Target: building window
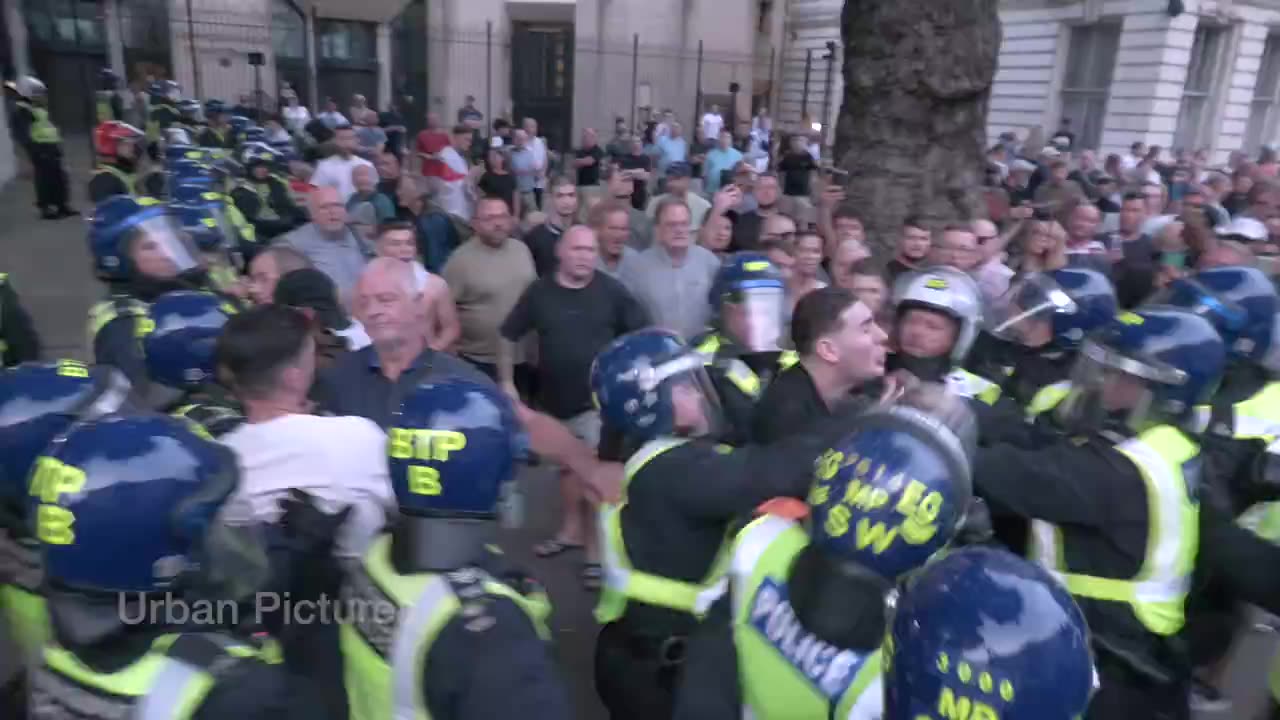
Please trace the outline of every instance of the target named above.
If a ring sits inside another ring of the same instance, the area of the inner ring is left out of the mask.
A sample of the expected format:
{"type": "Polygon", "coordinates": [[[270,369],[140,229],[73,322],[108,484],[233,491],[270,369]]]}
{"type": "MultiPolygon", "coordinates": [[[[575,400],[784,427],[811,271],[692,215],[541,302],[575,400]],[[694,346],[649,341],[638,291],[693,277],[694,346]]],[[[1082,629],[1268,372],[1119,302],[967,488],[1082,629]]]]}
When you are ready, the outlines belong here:
{"type": "Polygon", "coordinates": [[[1249,118],[1245,134],[1243,148],[1246,152],[1253,152],[1269,141],[1274,136],[1277,123],[1277,93],[1280,89],[1280,35],[1270,35],[1266,41],[1252,99],[1249,118]]]}
{"type": "Polygon", "coordinates": [[[1225,35],[1223,27],[1200,26],[1196,31],[1175,133],[1173,147],[1179,149],[1194,150],[1208,145],[1208,127],[1210,119],[1210,97],[1219,66],[1225,35]]]}
{"type": "Polygon", "coordinates": [[[1100,143],[1121,29],[1116,22],[1072,27],[1066,70],[1061,95],[1061,117],[1070,120],[1076,134],[1076,143],[1083,148],[1098,148],[1100,143]]]}
{"type": "Polygon", "coordinates": [[[342,21],[319,21],[317,25],[318,43],[318,58],[325,60],[364,63],[376,61],[376,52],[374,30],[372,26],[366,23],[342,21]]]}
{"type": "Polygon", "coordinates": [[[272,47],[277,58],[294,59],[302,59],[306,58],[305,37],[305,21],[300,11],[287,0],[273,0],[271,25],[272,47]]]}
{"type": "Polygon", "coordinates": [[[91,0],[27,0],[23,13],[26,19],[29,33],[38,45],[82,48],[105,48],[105,34],[98,5],[91,0]]]}

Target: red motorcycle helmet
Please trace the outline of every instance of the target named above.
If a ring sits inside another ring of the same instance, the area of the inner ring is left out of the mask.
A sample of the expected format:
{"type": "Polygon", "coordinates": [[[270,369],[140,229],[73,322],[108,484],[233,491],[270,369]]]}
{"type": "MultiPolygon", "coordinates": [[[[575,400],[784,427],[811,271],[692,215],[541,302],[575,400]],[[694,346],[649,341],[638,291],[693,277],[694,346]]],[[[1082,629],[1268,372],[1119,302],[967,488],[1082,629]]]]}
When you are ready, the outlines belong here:
{"type": "Polygon", "coordinates": [[[123,142],[138,142],[146,135],[136,127],[122,121],[108,121],[98,125],[94,132],[94,143],[95,149],[99,156],[107,158],[114,158],[118,157],[119,144],[123,142]]]}

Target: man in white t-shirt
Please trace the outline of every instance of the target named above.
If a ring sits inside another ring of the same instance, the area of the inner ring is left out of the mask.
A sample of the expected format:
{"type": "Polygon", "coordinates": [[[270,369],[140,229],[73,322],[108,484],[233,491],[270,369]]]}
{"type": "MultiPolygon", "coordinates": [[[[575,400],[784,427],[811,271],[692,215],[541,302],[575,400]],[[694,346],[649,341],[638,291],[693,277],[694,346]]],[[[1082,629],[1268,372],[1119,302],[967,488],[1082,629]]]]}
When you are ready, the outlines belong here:
{"type": "Polygon", "coordinates": [[[468,181],[471,169],[467,161],[472,141],[472,130],[459,124],[453,128],[450,145],[442,149],[438,156],[444,167],[438,183],[435,201],[447,212],[469,221],[472,215],[474,198],[472,189],[468,181]]]}
{"type": "Polygon", "coordinates": [[[300,312],[275,304],[255,307],[233,317],[224,328],[217,345],[218,364],[243,407],[247,422],[220,439],[237,454],[241,480],[223,515],[228,525],[273,524],[279,521],[283,503],[295,489],[312,495],[321,511],[332,514],[351,508],[335,540],[334,555],[341,558],[360,558],[374,538],[387,524],[397,506],[387,467],[386,434],[373,422],[361,417],[323,417],[309,414],[309,394],[315,375],[316,347],[308,320],[300,312]]]}
{"type": "Polygon", "coordinates": [[[711,104],[709,111],[701,118],[701,124],[704,138],[714,139],[718,137],[720,132],[724,126],[724,121],[717,104],[711,104]]]}
{"type": "Polygon", "coordinates": [[[534,183],[534,194],[538,210],[542,210],[543,197],[546,189],[548,160],[548,150],[545,137],[539,136],[537,120],[531,117],[526,117],[523,121],[523,127],[528,138],[527,146],[532,155],[536,172],[534,183]]]}
{"type": "Polygon", "coordinates": [[[372,163],[354,154],[358,144],[356,133],[350,125],[339,126],[335,131],[334,141],[337,152],[333,155],[320,161],[317,165],[311,179],[311,184],[318,187],[327,186],[337,188],[343,206],[356,191],[353,178],[353,171],[360,166],[368,167],[371,172],[377,172],[372,163]]]}

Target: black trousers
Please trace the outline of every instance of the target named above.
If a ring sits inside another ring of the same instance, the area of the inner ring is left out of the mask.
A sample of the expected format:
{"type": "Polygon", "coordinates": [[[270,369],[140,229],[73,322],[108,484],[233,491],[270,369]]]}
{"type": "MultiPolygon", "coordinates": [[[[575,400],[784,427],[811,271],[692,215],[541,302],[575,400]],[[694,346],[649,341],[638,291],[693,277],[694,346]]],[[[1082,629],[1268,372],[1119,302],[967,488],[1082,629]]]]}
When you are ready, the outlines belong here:
{"type": "Polygon", "coordinates": [[[31,153],[36,200],[37,205],[42,211],[59,210],[67,207],[68,197],[67,176],[62,166],[60,150],[55,147],[45,149],[37,147],[31,153]]]}
{"type": "Polygon", "coordinates": [[[664,661],[657,650],[637,646],[636,640],[630,636],[620,623],[605,624],[598,635],[594,659],[594,675],[596,691],[612,720],[660,720],[672,717],[674,709],[674,694],[679,677],[680,665],[664,661]]]}
{"type": "MultiPolygon", "coordinates": [[[[532,404],[537,396],[537,377],[535,369],[527,363],[521,363],[513,366],[513,377],[514,383],[523,400],[528,404],[532,404]]],[[[496,365],[476,360],[465,356],[460,357],[496,382],[499,382],[496,365]]]]}

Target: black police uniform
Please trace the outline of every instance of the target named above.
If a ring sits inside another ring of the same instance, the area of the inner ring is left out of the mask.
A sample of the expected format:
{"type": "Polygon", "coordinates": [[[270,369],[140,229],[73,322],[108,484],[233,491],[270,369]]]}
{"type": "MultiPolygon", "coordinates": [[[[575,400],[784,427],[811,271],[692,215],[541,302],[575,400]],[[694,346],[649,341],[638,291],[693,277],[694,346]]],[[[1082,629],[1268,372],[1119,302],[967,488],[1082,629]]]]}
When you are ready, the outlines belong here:
{"type": "Polygon", "coordinates": [[[30,317],[24,308],[6,273],[0,273],[0,367],[6,367],[38,359],[41,351],[40,339],[30,317]]]}
{"type": "Polygon", "coordinates": [[[202,147],[230,148],[234,148],[231,128],[225,125],[217,128],[210,126],[206,126],[200,129],[198,135],[194,138],[197,144],[202,147]]]}
{"type": "MultiPolygon", "coordinates": [[[[136,663],[162,635],[181,634],[165,654],[213,674],[217,680],[191,716],[190,720],[310,720],[314,718],[338,720],[319,703],[311,682],[290,674],[281,664],[270,664],[254,658],[237,658],[225,651],[227,645],[254,646],[258,644],[254,638],[239,636],[230,630],[201,626],[183,627],[140,625],[125,625],[113,599],[105,609],[111,617],[96,617],[97,622],[118,625],[107,634],[82,643],[58,629],[59,621],[54,621],[56,646],[73,654],[78,662],[92,672],[100,674],[115,673],[136,663]]],[[[108,701],[96,688],[41,670],[34,674],[28,702],[31,720],[77,717],[99,717],[108,701]]],[[[82,606],[76,612],[79,621],[105,610],[101,608],[86,609],[82,606]]],[[[56,593],[51,597],[51,611],[56,619],[60,615],[53,607],[58,601],[56,593]]]]}
{"type": "MultiPolygon", "coordinates": [[[[749,445],[735,449],[696,439],[660,452],[631,473],[620,521],[629,562],[637,571],[689,584],[701,583],[722,552],[737,520],[747,518],[760,503],[775,497],[804,498],[812,482],[813,461],[847,432],[860,407],[818,422],[807,431],[767,447],[749,445]]],[[[597,691],[614,719],[671,717],[683,643],[698,621],[694,614],[628,599],[620,617],[605,621],[596,645],[595,676],[597,691]]]]}
{"type": "Polygon", "coordinates": [[[215,383],[210,382],[203,385],[197,390],[186,395],[167,410],[170,415],[186,420],[197,434],[212,439],[217,439],[239,427],[245,420],[242,407],[239,402],[230,391],[215,383]]]}
{"type": "MultiPolygon", "coordinates": [[[[1060,528],[1072,572],[1097,577],[1134,578],[1143,562],[1148,538],[1148,503],[1145,483],[1136,466],[1114,446],[1122,438],[1107,432],[1073,440],[1032,427],[1020,448],[1007,443],[978,450],[974,467],[975,492],[985,498],[994,516],[1008,514],[1045,520],[1060,528]]],[[[1126,605],[1077,597],[1091,629],[1100,674],[1105,678],[1087,717],[1100,720],[1131,717],[1135,707],[1147,707],[1151,717],[1187,718],[1186,683],[1190,676],[1186,647],[1178,636],[1163,638],[1148,631],[1126,605]]],[[[1265,608],[1280,607],[1280,578],[1274,573],[1256,573],[1249,568],[1274,567],[1280,560],[1280,550],[1237,526],[1210,503],[1201,503],[1199,515],[1199,551],[1203,561],[1224,571],[1235,592],[1265,608]]]]}
{"type": "Polygon", "coordinates": [[[130,161],[117,161],[101,163],[92,176],[88,184],[88,193],[90,201],[95,205],[110,197],[118,195],[137,195],[138,178],[135,174],[135,164],[130,161]]]}
{"type": "Polygon", "coordinates": [[[47,119],[48,108],[34,108],[28,99],[18,99],[10,122],[14,136],[27,153],[32,164],[37,207],[47,214],[50,209],[66,214],[72,213],[68,207],[69,195],[67,176],[62,165],[62,152],[60,142],[43,136],[38,132],[37,111],[47,119]]]}
{"type": "Polygon", "coordinates": [[[244,217],[253,225],[257,242],[264,242],[284,234],[306,221],[302,211],[294,202],[288,186],[277,177],[269,175],[266,179],[247,178],[239,183],[231,192],[231,198],[244,217]]]}
{"type": "Polygon", "coordinates": [[[164,137],[164,131],[181,122],[181,115],[169,99],[165,98],[151,109],[148,120],[148,135],[153,136],[164,137]]]}
{"type": "Polygon", "coordinates": [[[745,352],[724,334],[713,330],[695,338],[690,344],[700,352],[712,356],[705,367],[720,401],[725,425],[718,439],[728,445],[741,446],[751,443],[756,404],[773,378],[781,371],[796,364],[798,360],[794,352],[771,352],[751,353],[745,352]]]}

